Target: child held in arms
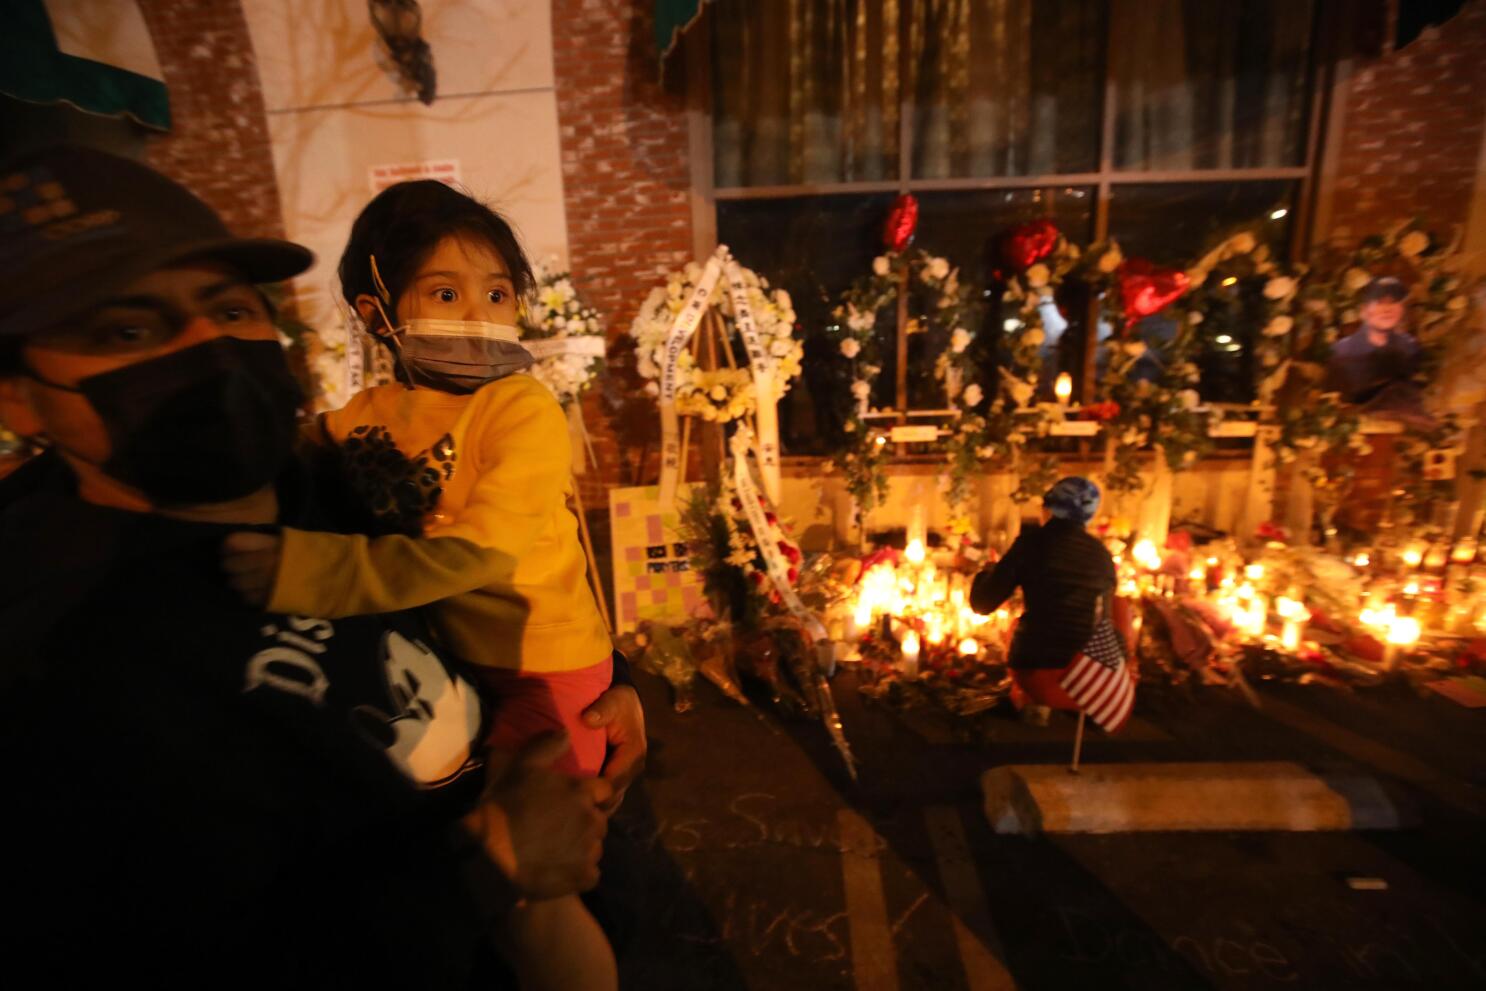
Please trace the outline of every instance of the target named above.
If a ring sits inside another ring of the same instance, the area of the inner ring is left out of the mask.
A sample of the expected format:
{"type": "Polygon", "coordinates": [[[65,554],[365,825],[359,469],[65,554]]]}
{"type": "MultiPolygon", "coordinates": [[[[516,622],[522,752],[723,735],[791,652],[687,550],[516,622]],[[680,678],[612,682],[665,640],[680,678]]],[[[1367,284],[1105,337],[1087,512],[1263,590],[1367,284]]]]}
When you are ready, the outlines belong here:
{"type": "MultiPolygon", "coordinates": [[[[571,451],[566,417],[544,385],[522,372],[533,360],[518,342],[518,307],[535,283],[529,263],[510,225],[492,209],[437,181],[397,183],[377,196],[355,221],[339,270],[344,297],[395,358],[397,382],[367,389],[316,424],[320,442],[336,445],[348,480],[367,514],[370,537],[283,529],[280,535],[238,534],[228,540],[224,566],[240,594],[272,611],[329,618],[431,606],[431,622],[442,639],[468,662],[492,698],[494,713],[489,743],[495,753],[513,753],[534,735],[565,731],[572,745],[556,766],[584,781],[602,807],[608,791],[596,780],[605,756],[606,732],[585,724],[581,715],[611,683],[613,647],[588,585],[575,517],[568,507],[571,451]]],[[[501,941],[525,988],[615,988],[613,953],[594,919],[576,897],[531,902],[515,914],[501,941]]]]}

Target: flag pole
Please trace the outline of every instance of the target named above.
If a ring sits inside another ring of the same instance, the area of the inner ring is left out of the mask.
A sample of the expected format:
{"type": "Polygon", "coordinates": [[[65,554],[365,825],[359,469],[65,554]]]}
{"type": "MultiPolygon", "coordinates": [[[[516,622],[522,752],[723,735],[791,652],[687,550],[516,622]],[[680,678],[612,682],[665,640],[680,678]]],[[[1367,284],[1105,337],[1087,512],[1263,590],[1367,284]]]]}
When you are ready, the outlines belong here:
{"type": "Polygon", "coordinates": [[[1072,761],[1069,771],[1073,774],[1078,774],[1086,712],[1080,708],[1078,719],[1072,761]]]}

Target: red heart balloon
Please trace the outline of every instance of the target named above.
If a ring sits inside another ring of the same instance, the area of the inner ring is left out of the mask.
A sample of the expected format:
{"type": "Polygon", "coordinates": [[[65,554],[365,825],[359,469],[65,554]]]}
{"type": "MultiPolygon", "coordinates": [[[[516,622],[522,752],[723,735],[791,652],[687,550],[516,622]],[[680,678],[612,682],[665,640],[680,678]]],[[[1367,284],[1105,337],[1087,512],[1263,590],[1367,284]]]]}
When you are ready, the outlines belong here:
{"type": "Polygon", "coordinates": [[[888,249],[895,252],[902,252],[913,239],[918,221],[919,208],[916,198],[911,194],[902,194],[895,201],[889,213],[883,232],[883,242],[888,249]]]}
{"type": "Polygon", "coordinates": [[[1051,254],[1061,234],[1050,220],[1043,218],[1016,227],[1006,235],[1003,244],[1003,255],[1008,266],[1015,271],[1022,272],[1051,254]]]}
{"type": "Polygon", "coordinates": [[[1128,259],[1120,267],[1117,276],[1123,311],[1129,324],[1159,312],[1187,292],[1190,280],[1182,270],[1160,268],[1143,259],[1128,259]]]}

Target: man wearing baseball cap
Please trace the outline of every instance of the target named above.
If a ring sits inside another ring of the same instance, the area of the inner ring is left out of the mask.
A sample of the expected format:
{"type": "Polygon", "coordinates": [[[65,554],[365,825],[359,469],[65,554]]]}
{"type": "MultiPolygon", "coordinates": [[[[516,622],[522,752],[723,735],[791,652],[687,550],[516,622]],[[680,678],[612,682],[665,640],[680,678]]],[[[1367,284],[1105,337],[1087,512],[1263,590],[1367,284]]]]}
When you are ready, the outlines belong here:
{"type": "Polygon", "coordinates": [[[45,451],[0,483],[0,648],[9,831],[5,891],[19,917],[0,938],[7,966],[61,987],[98,972],[156,987],[261,981],[266,986],[464,986],[489,942],[489,924],[519,898],[564,895],[593,885],[610,783],[562,778],[547,767],[564,749],[561,738],[538,741],[506,768],[488,774],[476,748],[484,713],[472,688],[438,652],[415,614],[329,620],[264,613],[241,604],[220,575],[220,542],[227,532],[289,524],[336,527],[334,478],[293,456],[299,395],[258,285],[300,274],[313,260],[306,248],[278,240],[233,238],[213,211],[185,189],[140,164],[96,151],[65,147],[27,154],[0,167],[0,421],[45,451]]]}
{"type": "Polygon", "coordinates": [[[1360,296],[1360,327],[1334,345],[1328,365],[1328,387],[1340,393],[1345,400],[1379,412],[1415,412],[1422,415],[1422,396],[1411,380],[1418,369],[1421,353],[1419,342],[1408,332],[1406,321],[1406,301],[1409,291],[1399,279],[1385,276],[1374,279],[1364,287],[1360,296]]]}

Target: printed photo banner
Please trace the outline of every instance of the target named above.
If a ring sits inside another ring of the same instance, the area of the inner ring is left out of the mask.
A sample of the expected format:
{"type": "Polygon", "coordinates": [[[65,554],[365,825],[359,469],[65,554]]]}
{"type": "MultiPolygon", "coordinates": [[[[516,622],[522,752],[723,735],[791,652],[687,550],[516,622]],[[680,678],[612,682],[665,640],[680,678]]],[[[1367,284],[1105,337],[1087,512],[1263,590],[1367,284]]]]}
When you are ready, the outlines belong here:
{"type": "Polygon", "coordinates": [[[701,278],[675,319],[667,336],[662,360],[659,397],[662,425],[662,452],[659,503],[667,507],[674,505],[680,470],[680,455],[679,420],[675,404],[677,385],[677,363],[706,311],[710,296],[721,274],[723,265],[728,256],[728,248],[720,244],[707,262],[701,278]]]}
{"type": "Polygon", "coordinates": [[[757,448],[761,475],[767,496],[776,505],[782,497],[777,408],[777,363],[762,342],[749,301],[747,286],[742,277],[740,266],[731,258],[727,258],[726,267],[734,318],[747,352],[754,382],[756,401],[757,448]]]}
{"type": "Polygon", "coordinates": [[[805,627],[816,644],[829,644],[829,636],[823,624],[802,602],[788,578],[789,563],[779,548],[779,538],[767,520],[765,507],[749,463],[754,440],[751,429],[740,422],[730,442],[734,465],[734,482],[737,495],[764,559],[769,576],[784,605],[805,627]]]}

